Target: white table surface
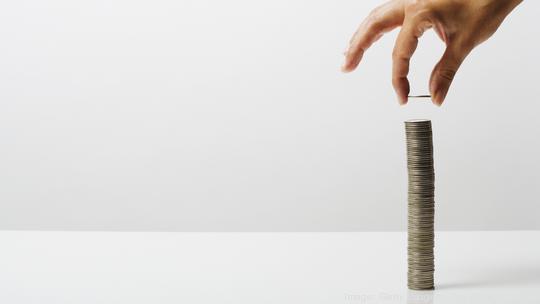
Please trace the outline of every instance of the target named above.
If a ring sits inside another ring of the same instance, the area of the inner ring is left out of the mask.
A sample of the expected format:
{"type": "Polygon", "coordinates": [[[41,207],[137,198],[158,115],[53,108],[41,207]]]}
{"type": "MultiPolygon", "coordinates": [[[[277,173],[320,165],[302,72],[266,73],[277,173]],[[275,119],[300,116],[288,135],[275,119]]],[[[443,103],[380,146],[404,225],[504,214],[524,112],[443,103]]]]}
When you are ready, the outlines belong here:
{"type": "Polygon", "coordinates": [[[436,291],[410,292],[406,287],[406,233],[183,233],[119,232],[19,232],[5,231],[0,233],[0,303],[71,303],[270,303],[363,303],[491,303],[540,303],[540,232],[438,232],[436,236],[436,291]]]}

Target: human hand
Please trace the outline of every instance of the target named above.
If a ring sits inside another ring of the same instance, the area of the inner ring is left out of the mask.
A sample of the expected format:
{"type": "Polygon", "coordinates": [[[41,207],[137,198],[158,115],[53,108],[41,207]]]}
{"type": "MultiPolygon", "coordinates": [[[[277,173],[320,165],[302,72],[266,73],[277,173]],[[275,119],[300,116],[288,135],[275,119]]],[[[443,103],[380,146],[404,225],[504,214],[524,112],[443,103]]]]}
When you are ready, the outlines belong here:
{"type": "Polygon", "coordinates": [[[397,95],[400,104],[406,104],[410,88],[407,77],[409,69],[409,62],[418,44],[418,40],[427,29],[433,28],[437,34],[446,45],[446,49],[442,57],[432,71],[429,84],[429,89],[434,103],[439,105],[443,103],[451,83],[460,65],[473,48],[487,39],[495,32],[504,19],[522,0],[392,0],[373,10],[367,18],[361,24],[351,40],[348,49],[345,53],[345,61],[342,67],[343,72],[353,71],[359,64],[366,50],[385,33],[399,26],[402,27],[395,43],[393,54],[392,83],[397,95]]]}

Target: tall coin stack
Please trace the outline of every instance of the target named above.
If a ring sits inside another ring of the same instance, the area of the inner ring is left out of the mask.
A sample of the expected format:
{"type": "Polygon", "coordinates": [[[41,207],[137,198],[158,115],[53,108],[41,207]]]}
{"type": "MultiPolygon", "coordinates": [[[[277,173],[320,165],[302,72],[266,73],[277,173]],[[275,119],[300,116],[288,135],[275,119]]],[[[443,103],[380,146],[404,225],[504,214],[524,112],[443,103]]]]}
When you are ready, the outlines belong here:
{"type": "Polygon", "coordinates": [[[425,290],[434,288],[434,181],[433,150],[431,120],[411,120],[405,122],[407,150],[408,184],[408,289],[425,290]]]}

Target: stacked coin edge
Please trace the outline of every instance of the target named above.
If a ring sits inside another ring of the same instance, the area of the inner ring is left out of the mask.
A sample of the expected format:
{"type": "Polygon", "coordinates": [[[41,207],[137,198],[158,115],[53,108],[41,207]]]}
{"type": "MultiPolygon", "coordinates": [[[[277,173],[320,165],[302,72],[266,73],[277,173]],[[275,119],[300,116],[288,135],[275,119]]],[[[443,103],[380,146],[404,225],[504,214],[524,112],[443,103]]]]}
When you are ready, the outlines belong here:
{"type": "Polygon", "coordinates": [[[416,290],[429,290],[434,288],[434,179],[432,130],[431,121],[427,120],[411,120],[405,122],[407,150],[408,185],[408,282],[408,288],[416,290]]]}

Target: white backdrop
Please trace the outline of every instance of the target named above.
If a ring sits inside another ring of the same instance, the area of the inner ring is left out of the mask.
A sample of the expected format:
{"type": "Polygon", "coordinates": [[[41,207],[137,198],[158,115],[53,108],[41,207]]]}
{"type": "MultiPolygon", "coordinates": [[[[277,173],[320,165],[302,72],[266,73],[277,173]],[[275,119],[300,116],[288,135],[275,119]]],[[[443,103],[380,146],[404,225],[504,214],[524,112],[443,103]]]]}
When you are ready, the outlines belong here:
{"type": "MultiPolygon", "coordinates": [[[[77,1],[61,0],[2,1],[0,11],[0,229],[188,230],[193,231],[271,231],[402,230],[406,224],[406,171],[403,120],[410,118],[433,119],[437,182],[437,229],[540,229],[540,193],[540,100],[538,96],[540,32],[537,22],[540,3],[526,0],[505,22],[493,38],[475,50],[462,67],[442,109],[420,101],[401,108],[397,103],[390,82],[391,54],[395,32],[386,36],[367,53],[357,73],[340,74],[341,54],[357,25],[379,1],[237,0],[226,1],[120,0],[77,1]]],[[[412,94],[426,94],[429,75],[444,47],[431,32],[422,39],[411,70],[412,94]]]]}

